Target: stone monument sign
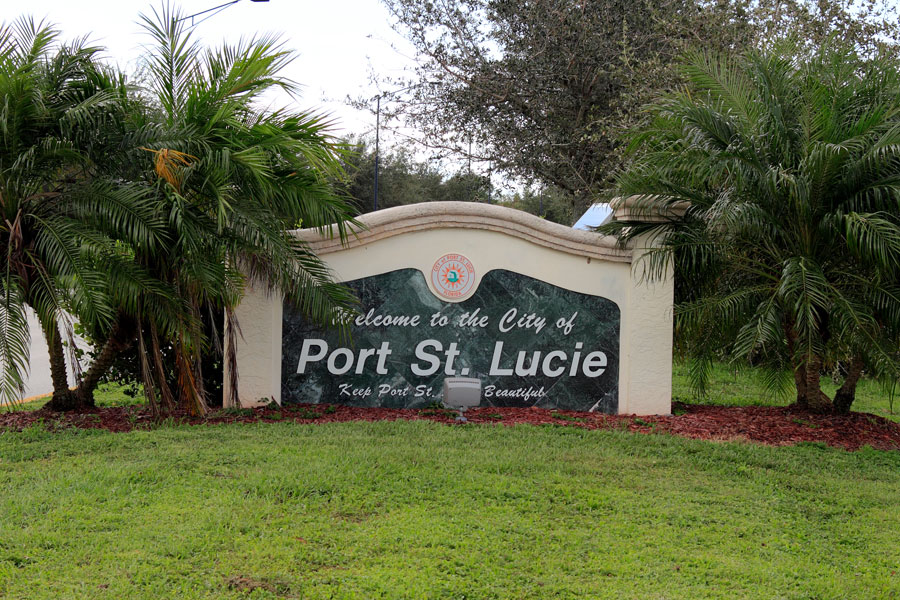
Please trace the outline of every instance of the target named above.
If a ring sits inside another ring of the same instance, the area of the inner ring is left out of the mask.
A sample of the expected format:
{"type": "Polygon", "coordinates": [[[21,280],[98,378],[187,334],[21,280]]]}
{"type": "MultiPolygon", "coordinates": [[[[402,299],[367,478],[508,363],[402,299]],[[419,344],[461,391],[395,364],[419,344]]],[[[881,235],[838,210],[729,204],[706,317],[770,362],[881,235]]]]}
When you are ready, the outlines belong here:
{"type": "Polygon", "coordinates": [[[349,337],[313,326],[288,302],[251,290],[236,312],[243,332],[237,343],[239,394],[243,406],[276,399],[281,402],[329,403],[418,409],[439,400],[446,377],[473,377],[482,382],[482,405],[553,408],[614,413],[658,414],[670,412],[671,381],[672,281],[649,284],[633,264],[645,250],[616,247],[614,240],[594,233],[574,230],[504,207],[471,203],[429,203],[389,209],[361,217],[364,227],[345,245],[307,230],[296,232],[326,261],[338,280],[346,283],[360,299],[359,313],[338,316],[348,324],[349,337]]]}

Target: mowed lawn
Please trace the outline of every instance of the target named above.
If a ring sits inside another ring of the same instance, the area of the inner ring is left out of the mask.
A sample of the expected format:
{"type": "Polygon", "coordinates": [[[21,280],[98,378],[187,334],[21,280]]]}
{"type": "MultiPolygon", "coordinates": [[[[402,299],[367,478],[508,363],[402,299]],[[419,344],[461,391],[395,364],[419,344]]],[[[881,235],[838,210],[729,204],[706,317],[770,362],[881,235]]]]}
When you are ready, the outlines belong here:
{"type": "Polygon", "coordinates": [[[641,598],[900,598],[900,452],[837,450],[815,445],[780,448],[560,427],[448,426],[424,421],[306,425],[275,423],[205,427],[169,427],[123,434],[89,431],[48,433],[38,428],[0,436],[0,598],[641,598]]]}

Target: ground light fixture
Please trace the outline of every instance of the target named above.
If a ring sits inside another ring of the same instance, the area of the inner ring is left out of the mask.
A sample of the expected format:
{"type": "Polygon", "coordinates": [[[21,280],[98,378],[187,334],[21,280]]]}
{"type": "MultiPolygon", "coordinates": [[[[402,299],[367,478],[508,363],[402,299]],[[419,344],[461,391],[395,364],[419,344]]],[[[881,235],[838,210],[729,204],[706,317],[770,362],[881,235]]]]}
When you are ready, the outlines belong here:
{"type": "Polygon", "coordinates": [[[463,413],[469,408],[475,407],[480,405],[481,395],[481,381],[476,378],[454,377],[449,377],[444,379],[443,387],[442,402],[447,408],[458,411],[457,422],[468,422],[463,413]]]}

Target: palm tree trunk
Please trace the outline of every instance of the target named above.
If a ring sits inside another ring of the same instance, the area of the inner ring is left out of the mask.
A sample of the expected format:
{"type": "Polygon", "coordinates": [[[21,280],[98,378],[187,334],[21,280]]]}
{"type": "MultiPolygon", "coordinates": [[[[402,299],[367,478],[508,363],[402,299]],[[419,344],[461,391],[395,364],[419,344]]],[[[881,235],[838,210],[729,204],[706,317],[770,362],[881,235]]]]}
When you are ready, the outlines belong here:
{"type": "Polygon", "coordinates": [[[69,411],[94,406],[92,397],[87,402],[73,390],[69,389],[66,363],[63,348],[62,340],[56,323],[46,324],[42,323],[42,328],[48,347],[51,376],[54,391],[51,399],[47,406],[55,411],[69,411]]]}
{"type": "Polygon", "coordinates": [[[203,396],[202,388],[198,386],[192,366],[192,357],[188,353],[183,344],[179,343],[179,347],[176,353],[176,376],[178,381],[180,400],[182,404],[187,406],[193,416],[205,416],[208,412],[208,407],[203,396]]]}
{"type": "Polygon", "coordinates": [[[86,403],[92,406],[94,405],[93,394],[102,377],[108,370],[117,355],[130,346],[131,340],[126,334],[120,317],[114,324],[106,341],[100,353],[94,359],[81,381],[75,393],[86,403]]]}
{"type": "Polygon", "coordinates": [[[807,367],[806,362],[802,362],[794,367],[794,376],[797,393],[795,404],[798,408],[809,409],[808,397],[806,392],[807,388],[807,381],[806,377],[807,367]]]}
{"type": "Polygon", "coordinates": [[[848,372],[842,385],[836,393],[833,404],[835,412],[844,414],[849,412],[850,408],[854,401],[856,388],[862,374],[864,365],[861,359],[854,357],[852,361],[848,372]]]}
{"type": "Polygon", "coordinates": [[[793,372],[797,394],[794,406],[804,410],[809,410],[811,405],[808,390],[809,356],[805,355],[800,358],[795,355],[797,337],[792,324],[784,321],[783,325],[788,345],[788,349],[791,360],[796,362],[793,366],[793,372]]]}
{"type": "Polygon", "coordinates": [[[151,345],[153,356],[153,363],[155,367],[160,393],[162,404],[167,413],[172,414],[175,409],[175,400],[167,381],[164,368],[157,330],[155,325],[150,323],[151,345]]]}
{"type": "Polygon", "coordinates": [[[820,384],[822,362],[822,358],[818,356],[810,355],[806,364],[806,406],[809,410],[817,412],[829,412],[834,409],[831,400],[822,392],[820,384]]]}

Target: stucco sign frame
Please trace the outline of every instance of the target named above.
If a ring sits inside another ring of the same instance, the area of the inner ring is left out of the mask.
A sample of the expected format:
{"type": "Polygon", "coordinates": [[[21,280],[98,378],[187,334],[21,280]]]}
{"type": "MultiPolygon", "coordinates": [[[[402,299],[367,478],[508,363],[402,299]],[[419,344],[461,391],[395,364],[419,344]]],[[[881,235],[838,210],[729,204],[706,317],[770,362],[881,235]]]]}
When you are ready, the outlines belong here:
{"type": "MultiPolygon", "coordinates": [[[[325,238],[310,229],[294,232],[325,260],[338,281],[355,282],[401,272],[421,272],[423,283],[445,303],[463,302],[476,297],[482,282],[504,272],[528,281],[537,281],[570,293],[609,300],[618,308],[617,383],[615,412],[622,414],[668,414],[671,409],[672,320],[673,287],[671,277],[652,283],[642,276],[642,267],[633,268],[647,249],[639,245],[620,249],[611,238],[550,223],[529,214],[500,206],[474,203],[444,202],[412,205],[384,210],[359,218],[364,226],[343,246],[338,239],[325,238]]],[[[292,322],[279,298],[251,288],[236,312],[242,331],[236,343],[239,382],[238,395],[244,407],[270,399],[283,400],[283,383],[291,378],[283,371],[283,328],[292,322]]],[[[591,374],[602,372],[600,357],[594,356],[589,366],[591,374]]],[[[319,358],[318,349],[307,344],[306,359],[319,358]]],[[[298,399],[293,388],[284,399],[298,399]]],[[[616,214],[627,217],[627,209],[620,207],[616,214]]],[[[320,402],[335,402],[338,398],[322,397],[320,402]]],[[[292,355],[287,368],[292,369],[297,358],[292,355]]],[[[342,374],[351,369],[335,363],[342,374]]],[[[303,385],[301,378],[291,385],[303,385]]],[[[373,355],[372,368],[379,358],[373,355]]],[[[226,374],[226,389],[231,378],[226,374]]]]}

